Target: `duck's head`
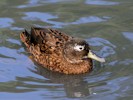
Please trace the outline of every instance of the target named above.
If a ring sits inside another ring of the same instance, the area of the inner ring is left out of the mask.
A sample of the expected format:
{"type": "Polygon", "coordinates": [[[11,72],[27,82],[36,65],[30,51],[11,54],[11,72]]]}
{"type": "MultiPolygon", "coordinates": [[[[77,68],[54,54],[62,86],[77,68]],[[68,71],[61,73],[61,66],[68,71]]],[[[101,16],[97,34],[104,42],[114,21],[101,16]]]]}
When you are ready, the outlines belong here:
{"type": "Polygon", "coordinates": [[[92,52],[90,48],[88,43],[84,40],[75,38],[76,39],[73,39],[69,41],[65,44],[63,54],[64,52],[64,57],[68,62],[73,63],[77,63],[81,62],[86,59],[92,59],[96,60],[100,62],[105,62],[105,59],[97,56],[92,52]]]}

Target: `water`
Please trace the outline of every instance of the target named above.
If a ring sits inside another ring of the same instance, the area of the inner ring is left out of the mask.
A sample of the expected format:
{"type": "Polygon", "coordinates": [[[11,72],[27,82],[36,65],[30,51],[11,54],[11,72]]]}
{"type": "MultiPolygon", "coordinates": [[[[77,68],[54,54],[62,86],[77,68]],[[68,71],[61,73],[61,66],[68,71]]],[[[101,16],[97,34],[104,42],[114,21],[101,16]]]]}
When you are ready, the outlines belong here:
{"type": "Polygon", "coordinates": [[[133,47],[133,0],[27,0],[23,1],[13,0],[1,0],[0,3],[0,62],[0,96],[1,100],[108,100],[132,100],[133,86],[133,53],[132,55],[133,47]],[[21,43],[19,36],[20,32],[25,28],[29,30],[31,26],[42,26],[59,29],[69,34],[70,35],[83,38],[87,40],[94,52],[101,56],[106,58],[106,63],[101,64],[94,61],[94,67],[92,72],[84,74],[78,75],[65,75],[49,71],[33,63],[31,59],[28,56],[28,54],[21,43]]]}

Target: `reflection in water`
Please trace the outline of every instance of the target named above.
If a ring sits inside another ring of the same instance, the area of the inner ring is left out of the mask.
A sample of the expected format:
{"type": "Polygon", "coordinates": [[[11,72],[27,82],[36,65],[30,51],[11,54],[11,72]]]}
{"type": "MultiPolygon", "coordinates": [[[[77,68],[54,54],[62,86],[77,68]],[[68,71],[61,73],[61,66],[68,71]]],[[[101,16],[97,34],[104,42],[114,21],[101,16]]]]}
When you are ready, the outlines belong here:
{"type": "Polygon", "coordinates": [[[0,28],[4,28],[12,26],[10,25],[14,23],[14,20],[10,18],[7,18],[3,17],[5,18],[0,18],[0,28]]]}
{"type": "Polygon", "coordinates": [[[36,71],[30,70],[33,72],[41,75],[46,79],[40,79],[32,77],[20,77],[16,76],[16,80],[14,81],[2,82],[0,83],[0,87],[4,87],[0,89],[1,92],[16,93],[24,93],[29,92],[38,91],[42,90],[43,92],[42,91],[41,95],[47,97],[45,96],[51,95],[51,93],[52,91],[57,92],[58,96],[61,96],[64,90],[65,92],[67,97],[74,98],[80,97],[84,97],[88,96],[92,93],[91,89],[92,88],[88,86],[88,82],[83,79],[83,77],[86,75],[66,75],[52,72],[42,67],[37,67],[37,69],[36,71]],[[62,91],[60,95],[59,92],[59,91],[62,91]],[[47,93],[49,94],[46,94],[47,93]]]}
{"type": "Polygon", "coordinates": [[[63,84],[63,87],[66,93],[67,97],[72,97],[70,98],[75,97],[84,97],[90,95],[91,91],[91,87],[88,86],[88,82],[84,80],[84,76],[87,74],[81,75],[67,75],[53,72],[46,69],[42,67],[39,66],[35,68],[38,70],[35,71],[31,70],[34,72],[43,76],[48,79],[49,79],[50,83],[53,83],[54,85],[57,84],[63,84]]]}
{"type": "Polygon", "coordinates": [[[109,1],[105,0],[107,1],[103,0],[86,0],[86,4],[95,5],[105,5],[103,6],[109,5],[107,6],[112,5],[118,5],[120,3],[118,2],[113,2],[109,1]]]}

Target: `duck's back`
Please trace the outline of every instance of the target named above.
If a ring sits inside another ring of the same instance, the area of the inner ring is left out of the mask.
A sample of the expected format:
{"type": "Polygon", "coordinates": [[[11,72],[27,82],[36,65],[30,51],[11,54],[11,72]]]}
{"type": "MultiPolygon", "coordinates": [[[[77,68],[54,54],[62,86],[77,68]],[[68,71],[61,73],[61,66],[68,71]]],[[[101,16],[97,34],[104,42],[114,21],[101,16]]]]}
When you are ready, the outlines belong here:
{"type": "Polygon", "coordinates": [[[32,47],[35,46],[33,47],[37,46],[41,49],[40,50],[46,53],[51,52],[55,52],[53,51],[50,50],[55,50],[56,53],[56,51],[62,49],[65,43],[71,39],[72,37],[69,36],[64,33],[60,32],[56,30],[44,28],[33,28],[32,26],[30,34],[25,30],[25,32],[22,32],[20,36],[20,37],[23,42],[27,47],[28,48],[30,49],[31,45],[32,47]]]}

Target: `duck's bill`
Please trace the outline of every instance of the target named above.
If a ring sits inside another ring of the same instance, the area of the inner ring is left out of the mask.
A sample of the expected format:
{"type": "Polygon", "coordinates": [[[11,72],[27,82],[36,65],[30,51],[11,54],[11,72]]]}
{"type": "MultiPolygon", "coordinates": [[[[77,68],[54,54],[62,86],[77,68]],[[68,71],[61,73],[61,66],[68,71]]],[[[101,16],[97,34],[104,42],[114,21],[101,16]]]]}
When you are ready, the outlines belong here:
{"type": "Polygon", "coordinates": [[[97,56],[90,50],[88,54],[88,58],[90,58],[100,62],[105,62],[105,59],[97,56]]]}

